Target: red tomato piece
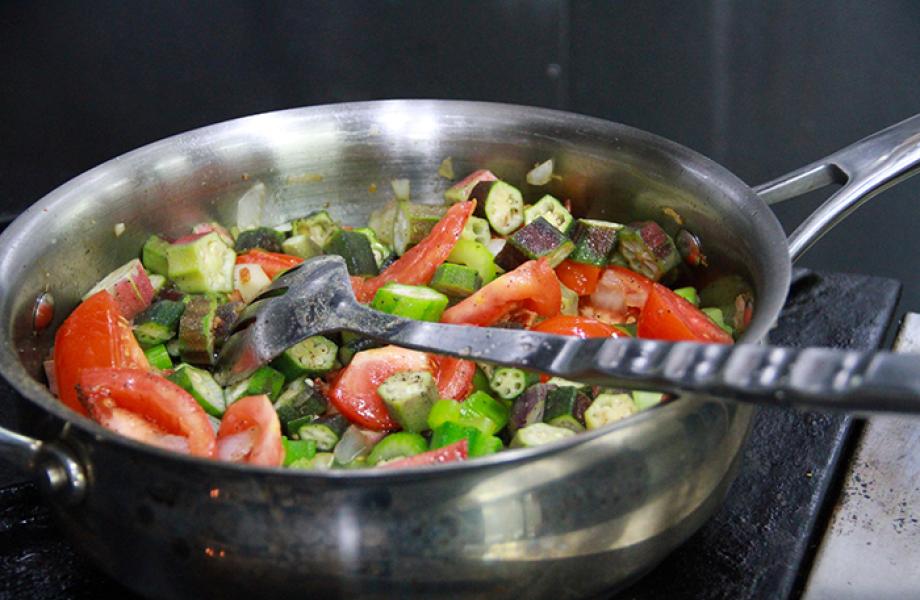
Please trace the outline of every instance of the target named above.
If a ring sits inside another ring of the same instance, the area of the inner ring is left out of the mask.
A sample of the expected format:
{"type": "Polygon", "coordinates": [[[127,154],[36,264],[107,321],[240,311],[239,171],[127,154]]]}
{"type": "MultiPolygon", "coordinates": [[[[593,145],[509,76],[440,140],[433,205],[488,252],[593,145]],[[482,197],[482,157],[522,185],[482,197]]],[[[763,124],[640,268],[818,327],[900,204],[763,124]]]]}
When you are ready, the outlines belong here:
{"type": "Polygon", "coordinates": [[[545,259],[525,262],[515,269],[497,278],[454,306],[447,309],[442,316],[442,322],[448,323],[487,326],[495,323],[515,309],[522,306],[536,312],[545,318],[558,315],[561,308],[561,289],[556,275],[545,259]]]}
{"type": "Polygon", "coordinates": [[[695,306],[663,285],[654,283],[648,295],[648,299],[639,317],[637,324],[637,336],[639,337],[677,341],[692,341],[712,343],[733,343],[732,337],[717,325],[695,306]]]}
{"type": "Polygon", "coordinates": [[[560,281],[567,287],[580,296],[589,295],[595,291],[603,269],[602,267],[575,262],[576,261],[565,260],[556,267],[556,273],[560,281]]]}
{"type": "Polygon", "coordinates": [[[231,404],[223,416],[217,435],[217,443],[216,456],[223,460],[266,466],[280,466],[284,459],[284,449],[282,444],[280,422],[269,398],[265,395],[244,397],[231,404]]]}
{"type": "Polygon", "coordinates": [[[159,375],[145,370],[121,368],[85,368],[78,373],[77,392],[80,400],[86,407],[91,417],[104,426],[136,439],[175,449],[181,448],[175,442],[174,436],[183,438],[189,454],[207,457],[213,456],[215,445],[215,435],[205,412],[193,397],[182,388],[159,375]]]}
{"type": "Polygon", "coordinates": [[[238,256],[237,255],[236,264],[256,264],[260,266],[268,277],[273,279],[279,274],[303,262],[304,259],[290,255],[270,252],[256,248],[238,256]]]}
{"type": "Polygon", "coordinates": [[[75,387],[80,372],[87,368],[117,367],[124,368],[149,369],[149,363],[134,336],[129,323],[122,315],[114,298],[108,291],[102,290],[81,303],[65,320],[56,333],[54,349],[54,365],[59,398],[67,406],[85,416],[88,412],[78,400],[75,387]]]}
{"type": "Polygon", "coordinates": [[[440,397],[461,401],[473,391],[473,380],[475,373],[476,365],[473,361],[447,356],[436,356],[435,361],[438,367],[437,384],[440,397]]]}
{"type": "Polygon", "coordinates": [[[398,429],[398,424],[391,418],[383,401],[377,393],[377,388],[388,378],[398,372],[414,370],[423,370],[434,372],[434,366],[430,356],[425,353],[393,346],[386,346],[381,348],[366,350],[355,354],[348,366],[341,371],[334,381],[329,397],[336,409],[350,421],[363,428],[378,431],[398,429]]]}
{"type": "Polygon", "coordinates": [[[649,279],[624,267],[612,266],[605,269],[598,282],[596,289],[591,295],[589,301],[581,305],[580,311],[583,315],[593,317],[609,323],[622,323],[638,316],[646,301],[653,282],[649,279]]]}
{"type": "Polygon", "coordinates": [[[468,458],[468,440],[465,438],[457,442],[434,450],[432,450],[381,465],[381,468],[397,468],[441,464],[465,460],[468,458]]]}
{"type": "Polygon", "coordinates": [[[467,221],[475,207],[475,201],[457,203],[451,206],[446,213],[425,238],[406,252],[379,275],[364,280],[363,285],[357,286],[352,282],[357,299],[361,302],[369,302],[380,287],[391,281],[408,285],[424,285],[429,282],[438,266],[446,260],[460,236],[467,221]]]}
{"type": "Polygon", "coordinates": [[[626,334],[599,320],[586,317],[567,315],[557,315],[534,326],[531,330],[546,333],[574,336],[581,338],[604,337],[620,337],[626,334]]]}

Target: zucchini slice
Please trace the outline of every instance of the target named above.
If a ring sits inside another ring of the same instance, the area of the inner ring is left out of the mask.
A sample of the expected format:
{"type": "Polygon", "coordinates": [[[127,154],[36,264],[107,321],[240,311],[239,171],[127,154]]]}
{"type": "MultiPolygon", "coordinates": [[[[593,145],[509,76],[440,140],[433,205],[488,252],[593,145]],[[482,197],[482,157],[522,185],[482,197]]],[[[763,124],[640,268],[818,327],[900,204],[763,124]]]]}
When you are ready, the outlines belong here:
{"type": "Polygon", "coordinates": [[[379,240],[373,229],[366,227],[352,230],[356,233],[359,233],[367,237],[378,269],[379,270],[386,261],[394,254],[390,247],[379,240]]]}
{"type": "Polygon", "coordinates": [[[568,428],[576,432],[584,431],[585,427],[584,420],[584,413],[591,404],[591,398],[578,391],[575,387],[563,386],[552,390],[547,396],[543,419],[545,423],[555,426],[568,428]]]}
{"type": "Polygon", "coordinates": [[[457,298],[463,298],[469,296],[481,287],[482,279],[476,270],[466,266],[449,263],[443,263],[437,269],[430,283],[430,287],[450,297],[457,298]]]}
{"type": "Polygon", "coordinates": [[[136,338],[143,348],[149,348],[166,342],[176,335],[180,319],[185,309],[185,303],[181,301],[159,300],[135,317],[133,330],[136,338]]]}
{"type": "Polygon", "coordinates": [[[608,264],[608,257],[616,246],[618,233],[624,226],[620,224],[606,221],[586,219],[578,219],[574,225],[572,238],[575,245],[575,249],[568,258],[573,261],[598,266],[604,266],[608,264]]]}
{"type": "Polygon", "coordinates": [[[375,310],[412,319],[437,322],[449,303],[449,298],[440,292],[425,286],[414,286],[390,282],[378,289],[370,305],[375,310]]]}
{"type": "Polygon", "coordinates": [[[447,259],[447,262],[464,265],[474,269],[479,273],[483,285],[492,281],[497,275],[497,267],[492,254],[486,246],[476,241],[463,239],[457,241],[447,259]]]}
{"type": "Polygon", "coordinates": [[[167,377],[171,381],[189,392],[207,413],[219,418],[225,412],[225,400],[223,391],[208,371],[194,367],[186,363],[182,363],[178,366],[173,374],[167,377]]]}
{"type": "Polygon", "coordinates": [[[327,401],[323,395],[314,389],[312,383],[308,383],[304,378],[299,378],[292,381],[285,386],[274,405],[275,410],[282,425],[287,432],[296,434],[296,430],[292,432],[287,426],[290,422],[307,417],[312,419],[325,412],[328,407],[327,401]]]}
{"type": "Polygon", "coordinates": [[[341,227],[332,219],[326,210],[319,210],[311,213],[303,218],[292,221],[292,231],[293,235],[305,235],[309,237],[311,241],[319,247],[323,249],[341,227]]]}
{"type": "Polygon", "coordinates": [[[501,235],[508,235],[520,227],[524,222],[524,204],[521,192],[513,186],[503,181],[496,180],[478,183],[471,192],[469,198],[477,200],[476,214],[487,219],[493,229],[501,235]]]}
{"type": "Polygon", "coordinates": [[[284,234],[274,229],[265,227],[258,227],[253,229],[248,229],[240,232],[237,237],[235,242],[234,249],[238,254],[256,248],[275,253],[282,252],[282,245],[285,239],[284,234]]]}
{"type": "Polygon", "coordinates": [[[172,369],[173,365],[171,358],[164,344],[159,344],[147,348],[144,351],[145,356],[152,367],[161,371],[172,369]]]}
{"type": "Polygon", "coordinates": [[[570,429],[549,425],[545,423],[538,422],[522,428],[516,432],[510,444],[511,448],[533,447],[552,443],[575,435],[576,433],[570,429]]]}
{"type": "Polygon", "coordinates": [[[555,268],[560,263],[576,248],[574,243],[559,230],[542,217],[539,217],[531,223],[519,229],[507,238],[507,243],[495,258],[495,263],[506,271],[510,271],[527,261],[542,258],[546,258],[551,267],[555,268]]]}
{"type": "Polygon", "coordinates": [[[542,217],[564,234],[568,234],[572,227],[574,220],[570,212],[554,197],[550,195],[544,195],[540,200],[533,205],[525,208],[525,224],[530,224],[538,218],[542,217]]]}
{"type": "Polygon", "coordinates": [[[373,276],[378,274],[378,268],[370,242],[367,236],[357,232],[340,229],[334,233],[325,247],[325,253],[330,254],[335,254],[343,257],[350,275],[360,275],[373,276]]]}
{"type": "Polygon", "coordinates": [[[430,373],[426,371],[403,371],[395,374],[388,378],[378,387],[377,391],[387,408],[390,415],[405,431],[420,432],[427,429],[427,419],[433,405],[438,398],[438,391],[436,382],[430,373]]]}

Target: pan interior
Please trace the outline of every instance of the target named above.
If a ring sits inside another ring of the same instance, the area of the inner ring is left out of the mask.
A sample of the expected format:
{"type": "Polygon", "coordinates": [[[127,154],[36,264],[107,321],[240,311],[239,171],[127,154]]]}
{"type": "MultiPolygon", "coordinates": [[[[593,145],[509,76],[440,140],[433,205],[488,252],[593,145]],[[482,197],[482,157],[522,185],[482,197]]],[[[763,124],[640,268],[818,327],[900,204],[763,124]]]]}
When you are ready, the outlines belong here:
{"type": "Polygon", "coordinates": [[[773,323],[786,296],[790,268],[784,233],[770,210],[746,185],[715,163],[674,143],[632,128],[578,115],[517,106],[445,101],[388,101],[323,106],[270,113],[219,124],[160,141],[108,162],[62,186],[31,207],[0,236],[0,321],[5,329],[0,350],[0,372],[28,397],[62,416],[67,413],[36,381],[43,381],[41,364],[53,342],[53,331],[92,285],[107,273],[136,256],[150,233],[179,237],[194,223],[209,220],[234,225],[239,198],[246,193],[264,198],[263,221],[275,225],[322,207],[348,225],[364,225],[370,212],[392,198],[391,179],[409,179],[414,201],[438,203],[451,182],[437,174],[440,164],[449,157],[457,177],[484,167],[521,189],[530,203],[547,193],[571,201],[575,214],[619,221],[654,219],[674,233],[679,227],[670,215],[673,210],[702,241],[713,270],[731,270],[745,276],[755,287],[758,303],[747,341],[761,340],[773,323]],[[55,325],[39,335],[32,332],[32,311],[37,294],[50,290],[56,301],[55,325]],[[524,182],[528,169],[552,157],[558,177],[542,188],[524,182]],[[117,224],[124,224],[124,233],[116,234],[117,224]]]}

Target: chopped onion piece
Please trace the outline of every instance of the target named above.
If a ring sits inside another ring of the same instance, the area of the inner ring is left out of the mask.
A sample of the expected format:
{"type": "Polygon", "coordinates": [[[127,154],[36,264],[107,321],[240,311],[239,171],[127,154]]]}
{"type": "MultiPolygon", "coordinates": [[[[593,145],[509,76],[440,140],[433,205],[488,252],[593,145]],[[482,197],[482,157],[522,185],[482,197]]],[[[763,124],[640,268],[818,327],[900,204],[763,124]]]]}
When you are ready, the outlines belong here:
{"type": "Polygon", "coordinates": [[[492,238],[487,245],[488,250],[492,253],[493,256],[497,256],[500,251],[505,247],[506,241],[504,238],[492,238]]]}
{"type": "Polygon", "coordinates": [[[410,196],[410,179],[395,179],[390,181],[397,200],[409,200],[410,196]]]}
{"type": "Polygon", "coordinates": [[[387,434],[384,432],[379,432],[362,429],[354,425],[350,425],[346,430],[340,440],[336,445],[334,451],[335,460],[338,464],[343,465],[349,464],[359,457],[368,454],[374,445],[387,434]]]}
{"type": "Polygon", "coordinates": [[[238,291],[245,302],[250,303],[271,284],[271,280],[266,274],[261,266],[256,264],[240,264],[234,266],[233,278],[234,284],[234,288],[238,291]]]}
{"type": "Polygon", "coordinates": [[[259,227],[262,223],[264,204],[265,206],[266,189],[265,185],[261,183],[257,183],[242,196],[238,202],[237,215],[237,225],[240,230],[244,230],[259,227]]]}
{"type": "Polygon", "coordinates": [[[287,222],[273,227],[274,230],[283,233],[287,233],[292,232],[293,228],[292,222],[287,222]]]}
{"type": "Polygon", "coordinates": [[[526,178],[527,183],[531,185],[545,185],[550,182],[553,176],[554,162],[552,158],[535,167],[527,173],[526,178]]]}
{"type": "Polygon", "coordinates": [[[441,163],[438,170],[438,174],[442,177],[450,180],[454,179],[455,175],[454,171],[451,157],[447,157],[441,163]]]}
{"type": "Polygon", "coordinates": [[[126,228],[126,227],[125,223],[121,222],[118,223],[114,225],[114,233],[116,237],[120,237],[124,232],[126,228]]]}

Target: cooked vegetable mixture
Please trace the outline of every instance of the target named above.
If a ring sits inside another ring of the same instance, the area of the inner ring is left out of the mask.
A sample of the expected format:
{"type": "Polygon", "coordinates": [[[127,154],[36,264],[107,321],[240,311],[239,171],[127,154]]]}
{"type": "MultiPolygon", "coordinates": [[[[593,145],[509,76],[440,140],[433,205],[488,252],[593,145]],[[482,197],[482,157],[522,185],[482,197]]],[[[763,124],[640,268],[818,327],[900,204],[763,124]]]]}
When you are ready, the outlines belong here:
{"type": "MultiPolygon", "coordinates": [[[[542,445],[618,421],[666,400],[662,394],[593,387],[532,372],[387,346],[351,333],[311,337],[292,347],[240,383],[222,389],[209,370],[245,306],[258,297],[279,274],[320,253],[343,256],[358,299],[377,310],[413,319],[479,326],[512,327],[585,338],[629,336],[730,344],[751,320],[753,290],[741,277],[710,274],[701,242],[691,231],[678,230],[673,237],[654,220],[623,224],[573,216],[568,203],[545,193],[528,201],[519,189],[486,170],[479,170],[447,189],[443,206],[407,200],[408,190],[373,213],[366,228],[345,227],[323,209],[278,227],[258,226],[248,217],[230,231],[214,223],[202,223],[175,241],[152,234],[136,258],[99,281],[60,327],[46,370],[51,388],[64,404],[122,435],[180,452],[238,462],[301,469],[405,467],[464,460],[512,448],[542,445]],[[702,289],[685,285],[694,281],[708,281],[702,289]]],[[[546,161],[532,179],[547,183],[552,175],[552,161],[546,161]]]]}

